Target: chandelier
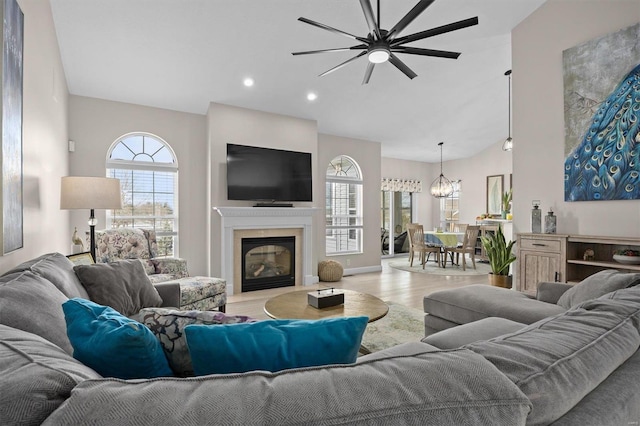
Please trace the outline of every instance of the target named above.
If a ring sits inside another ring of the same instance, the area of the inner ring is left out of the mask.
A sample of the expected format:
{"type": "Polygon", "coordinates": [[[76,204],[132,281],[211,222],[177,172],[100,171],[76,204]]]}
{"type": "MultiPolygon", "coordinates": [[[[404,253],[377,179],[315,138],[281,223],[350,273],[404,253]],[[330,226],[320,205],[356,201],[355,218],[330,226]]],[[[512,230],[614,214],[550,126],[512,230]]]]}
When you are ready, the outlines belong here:
{"type": "Polygon", "coordinates": [[[450,196],[453,192],[453,186],[450,180],[445,177],[442,172],[442,153],[444,141],[437,144],[440,146],[441,155],[440,164],[440,173],[439,177],[434,180],[431,185],[430,190],[431,195],[437,198],[444,198],[450,196]]]}
{"type": "Polygon", "coordinates": [[[509,125],[508,138],[504,142],[502,146],[502,151],[511,151],[513,147],[513,140],[511,136],[511,76],[512,70],[505,71],[505,75],[509,77],[508,93],[508,100],[509,104],[508,111],[508,127],[509,125]]]}

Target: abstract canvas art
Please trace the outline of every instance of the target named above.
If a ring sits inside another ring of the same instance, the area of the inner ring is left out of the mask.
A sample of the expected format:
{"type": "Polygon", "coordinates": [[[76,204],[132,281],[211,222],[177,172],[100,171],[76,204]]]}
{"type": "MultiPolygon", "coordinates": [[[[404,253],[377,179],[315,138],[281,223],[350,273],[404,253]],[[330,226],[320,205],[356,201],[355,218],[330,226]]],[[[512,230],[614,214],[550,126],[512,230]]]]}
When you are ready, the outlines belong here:
{"type": "Polygon", "coordinates": [[[587,42],[563,52],[565,128],[564,201],[586,201],[640,199],[640,23],[627,28],[587,42]]]}
{"type": "Polygon", "coordinates": [[[16,0],[1,0],[1,9],[3,17],[2,46],[2,94],[1,98],[2,114],[2,218],[2,250],[0,254],[4,254],[18,249],[23,246],[23,197],[22,122],[23,68],[23,31],[24,17],[16,0]]]}

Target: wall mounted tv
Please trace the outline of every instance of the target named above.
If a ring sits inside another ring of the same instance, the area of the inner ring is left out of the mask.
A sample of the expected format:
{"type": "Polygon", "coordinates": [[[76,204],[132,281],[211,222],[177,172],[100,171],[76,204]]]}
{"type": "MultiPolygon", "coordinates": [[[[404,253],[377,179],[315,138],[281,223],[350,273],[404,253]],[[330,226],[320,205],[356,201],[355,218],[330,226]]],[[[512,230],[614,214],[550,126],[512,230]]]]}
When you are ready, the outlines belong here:
{"type": "Polygon", "coordinates": [[[232,144],[227,144],[227,199],[232,200],[246,200],[267,202],[258,204],[262,206],[272,204],[277,206],[276,202],[294,202],[312,201],[312,176],[311,153],[298,152],[232,144]]]}

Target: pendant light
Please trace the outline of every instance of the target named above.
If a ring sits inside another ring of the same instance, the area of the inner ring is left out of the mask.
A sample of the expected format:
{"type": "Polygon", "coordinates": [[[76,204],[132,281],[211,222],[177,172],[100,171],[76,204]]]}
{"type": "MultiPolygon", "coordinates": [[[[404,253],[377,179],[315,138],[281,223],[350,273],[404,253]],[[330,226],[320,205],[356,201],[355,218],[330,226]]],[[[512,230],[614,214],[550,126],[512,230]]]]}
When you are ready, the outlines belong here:
{"type": "Polygon", "coordinates": [[[502,151],[511,151],[513,147],[513,140],[511,136],[511,76],[512,70],[505,71],[505,75],[509,77],[509,82],[508,89],[509,87],[508,96],[508,100],[509,104],[508,111],[508,127],[509,125],[508,138],[504,142],[502,146],[502,151]]]}
{"type": "Polygon", "coordinates": [[[445,177],[442,172],[442,164],[443,162],[442,157],[442,153],[444,141],[437,144],[440,146],[441,155],[440,164],[440,169],[441,169],[439,177],[435,179],[431,185],[430,190],[431,195],[437,198],[443,198],[447,197],[453,193],[453,186],[450,180],[445,177]]]}

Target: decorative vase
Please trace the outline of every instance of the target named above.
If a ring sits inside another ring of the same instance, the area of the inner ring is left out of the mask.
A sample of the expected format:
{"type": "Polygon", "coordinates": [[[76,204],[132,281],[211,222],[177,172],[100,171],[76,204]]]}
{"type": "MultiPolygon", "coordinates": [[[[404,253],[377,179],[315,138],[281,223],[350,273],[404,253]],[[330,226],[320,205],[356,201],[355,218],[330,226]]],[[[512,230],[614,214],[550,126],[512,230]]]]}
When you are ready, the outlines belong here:
{"type": "Polygon", "coordinates": [[[534,205],[534,207],[531,211],[531,232],[534,233],[541,233],[542,231],[541,210],[538,205],[534,205]]]}
{"type": "Polygon", "coordinates": [[[548,234],[555,234],[556,232],[556,217],[551,209],[550,209],[548,213],[545,217],[545,225],[544,232],[548,234]]]}
{"type": "Polygon", "coordinates": [[[489,272],[488,276],[490,285],[509,289],[512,287],[512,276],[510,275],[497,275],[489,272]]]}
{"type": "Polygon", "coordinates": [[[507,217],[508,211],[504,210],[502,211],[501,212],[501,217],[502,219],[506,219],[507,217]]]}

